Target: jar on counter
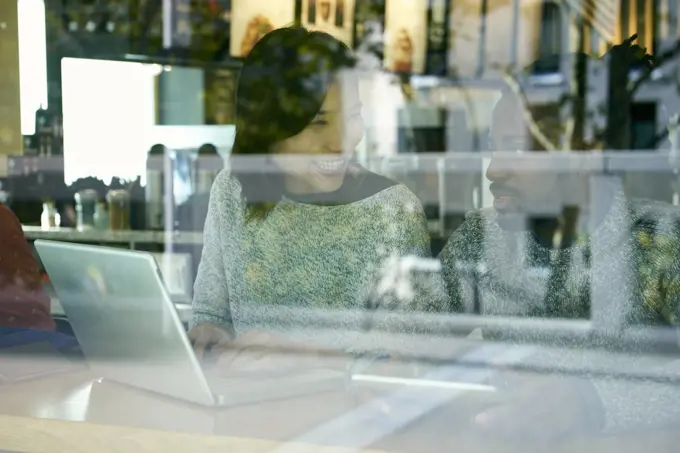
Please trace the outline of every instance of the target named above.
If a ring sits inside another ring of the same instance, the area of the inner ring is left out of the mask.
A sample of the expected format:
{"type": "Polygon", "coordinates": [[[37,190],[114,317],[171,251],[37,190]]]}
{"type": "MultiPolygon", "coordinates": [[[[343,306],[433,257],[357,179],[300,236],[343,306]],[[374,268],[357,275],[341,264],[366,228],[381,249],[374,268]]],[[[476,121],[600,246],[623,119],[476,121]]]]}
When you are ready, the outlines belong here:
{"type": "Polygon", "coordinates": [[[61,218],[53,202],[43,202],[43,209],[41,215],[41,229],[46,230],[59,227],[61,223],[61,218]]]}
{"type": "Polygon", "coordinates": [[[130,230],[130,197],[128,191],[121,189],[119,190],[112,190],[108,192],[107,197],[108,206],[109,226],[111,230],[130,230]]]}
{"type": "Polygon", "coordinates": [[[98,200],[98,195],[96,191],[92,189],[86,189],[76,193],[74,197],[76,203],[77,223],[77,230],[83,230],[93,228],[95,225],[94,217],[98,200]]]}
{"type": "Polygon", "coordinates": [[[164,197],[172,195],[172,187],[166,187],[165,172],[173,170],[166,169],[166,165],[174,166],[167,149],[164,145],[159,144],[152,146],[148,154],[146,165],[145,206],[146,215],[145,224],[145,228],[149,230],[164,230],[164,197]]]}
{"type": "Polygon", "coordinates": [[[109,230],[109,218],[105,203],[104,202],[98,201],[95,208],[94,219],[94,224],[96,229],[103,230],[109,230]]]}
{"type": "Polygon", "coordinates": [[[197,156],[193,163],[193,173],[192,177],[194,185],[194,193],[210,193],[214,180],[219,172],[224,166],[224,162],[219,155],[216,147],[211,144],[205,144],[199,148],[197,156]]]}

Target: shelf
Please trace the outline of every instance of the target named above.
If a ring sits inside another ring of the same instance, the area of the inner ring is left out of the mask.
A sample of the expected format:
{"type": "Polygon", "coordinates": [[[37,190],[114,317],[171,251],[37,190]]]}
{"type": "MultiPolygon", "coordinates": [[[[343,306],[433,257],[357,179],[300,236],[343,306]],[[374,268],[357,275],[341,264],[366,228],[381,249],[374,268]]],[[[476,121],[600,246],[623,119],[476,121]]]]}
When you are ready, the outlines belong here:
{"type": "Polygon", "coordinates": [[[162,231],[136,231],[132,230],[120,231],[90,229],[81,231],[73,228],[56,228],[45,230],[40,227],[32,226],[23,226],[23,230],[26,238],[30,240],[41,239],[74,242],[115,243],[146,243],[163,244],[170,243],[174,244],[201,245],[203,242],[203,234],[196,232],[174,232],[169,235],[162,231]]]}

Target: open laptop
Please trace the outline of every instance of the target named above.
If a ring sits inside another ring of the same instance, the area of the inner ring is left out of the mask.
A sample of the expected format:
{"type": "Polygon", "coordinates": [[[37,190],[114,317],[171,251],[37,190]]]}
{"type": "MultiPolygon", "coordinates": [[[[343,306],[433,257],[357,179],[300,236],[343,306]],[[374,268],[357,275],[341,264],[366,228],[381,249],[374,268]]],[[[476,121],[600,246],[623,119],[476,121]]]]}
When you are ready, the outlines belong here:
{"type": "Polygon", "coordinates": [[[184,328],[166,288],[155,259],[151,253],[112,248],[42,240],[36,240],[34,244],[72,327],[88,364],[99,375],[114,381],[207,406],[218,406],[242,404],[342,389],[346,378],[344,372],[328,369],[291,369],[278,372],[241,373],[226,377],[206,372],[195,355],[184,328]]]}

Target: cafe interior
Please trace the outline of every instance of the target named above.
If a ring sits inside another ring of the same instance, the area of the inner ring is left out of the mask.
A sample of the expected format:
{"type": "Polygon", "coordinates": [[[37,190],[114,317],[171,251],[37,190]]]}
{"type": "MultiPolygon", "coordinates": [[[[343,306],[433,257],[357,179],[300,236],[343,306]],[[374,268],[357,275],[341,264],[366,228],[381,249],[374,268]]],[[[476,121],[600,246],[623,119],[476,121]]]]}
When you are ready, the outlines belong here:
{"type": "MultiPolygon", "coordinates": [[[[218,173],[228,164],[235,128],[234,96],[240,65],[252,45],[253,30],[269,30],[295,23],[332,34],[356,50],[366,132],[353,157],[366,168],[406,184],[425,207],[433,256],[437,255],[471,210],[492,206],[492,196],[484,172],[489,160],[484,157],[493,108],[505,87],[496,70],[500,65],[522,68],[544,53],[558,53],[571,45],[557,2],[538,1],[314,0],[3,0],[0,5],[1,62],[0,83],[6,108],[0,109],[0,202],[15,212],[29,244],[42,240],[151,252],[179,319],[185,328],[191,323],[193,287],[200,259],[210,189],[218,173]]],[[[78,371],[58,380],[33,381],[16,392],[2,390],[6,382],[25,380],[4,372],[0,357],[0,451],[153,451],[235,450],[242,451],[435,451],[455,448],[435,440],[461,417],[441,402],[459,393],[485,396],[482,405],[492,405],[499,393],[472,371],[467,382],[427,391],[412,390],[372,405],[367,402],[380,386],[399,385],[404,370],[386,364],[381,383],[365,378],[368,388],[284,401],[219,410],[171,401],[141,390],[119,387],[78,371]],[[428,411],[440,411],[440,420],[420,427],[418,418],[428,411]],[[377,428],[366,435],[361,429],[366,423],[377,428]]],[[[537,98],[555,100],[561,96],[559,66],[529,73],[537,98]]],[[[655,92],[635,110],[637,130],[653,134],[659,116],[655,92]]],[[[67,315],[43,267],[42,279],[59,332],[72,334],[67,315]]],[[[459,438],[464,451],[533,451],[534,445],[493,443],[459,438]]],[[[603,54],[607,45],[596,22],[589,30],[588,44],[593,54],[603,54]]],[[[663,176],[650,183],[640,174],[629,183],[643,191],[668,183],[663,176]]],[[[583,441],[558,450],[609,451],[604,446],[583,441]]],[[[616,443],[616,451],[641,451],[639,438],[616,443]]],[[[668,438],[645,438],[660,451],[671,451],[668,438]]],[[[651,25],[640,35],[650,48],[656,45],[651,25]]],[[[36,365],[31,377],[55,372],[36,365]]],[[[432,381],[422,378],[412,385],[429,389],[432,381]]],[[[421,348],[435,347],[432,338],[423,338],[421,348]]],[[[637,10],[652,8],[653,1],[643,0],[637,10]]],[[[481,404],[465,396],[461,404],[481,404]]],[[[486,360],[472,353],[471,360],[486,360]]]]}

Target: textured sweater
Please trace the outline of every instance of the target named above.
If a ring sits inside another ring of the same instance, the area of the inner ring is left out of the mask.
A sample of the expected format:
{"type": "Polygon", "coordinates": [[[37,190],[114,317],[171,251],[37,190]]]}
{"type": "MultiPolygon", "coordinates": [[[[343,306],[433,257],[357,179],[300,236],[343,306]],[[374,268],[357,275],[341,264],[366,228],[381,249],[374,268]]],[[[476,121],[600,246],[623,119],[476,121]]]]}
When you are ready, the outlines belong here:
{"type": "Polygon", "coordinates": [[[428,304],[443,303],[446,295],[442,285],[426,283],[433,287],[425,290],[417,278],[413,283],[413,292],[399,295],[391,284],[382,292],[381,286],[396,260],[407,257],[432,258],[425,215],[418,198],[404,186],[358,167],[351,167],[343,185],[337,192],[303,197],[284,196],[262,221],[246,219],[246,204],[241,194],[241,183],[225,170],[218,175],[212,188],[204,233],[204,246],[195,284],[193,325],[213,323],[233,329],[238,334],[257,326],[257,314],[265,314],[272,307],[279,317],[289,308],[298,314],[306,309],[364,310],[379,299],[383,308],[430,310],[428,304]],[[431,296],[417,298],[426,292],[431,296]]]}
{"type": "MultiPolygon", "coordinates": [[[[680,242],[678,234],[678,214],[673,207],[661,203],[626,199],[621,195],[616,195],[611,209],[600,224],[586,237],[578,238],[571,247],[559,251],[541,244],[531,232],[506,232],[497,225],[493,209],[473,212],[450,240],[441,255],[446,282],[453,306],[464,312],[472,311],[476,297],[483,315],[524,316],[588,319],[591,315],[600,324],[615,329],[631,325],[677,325],[680,297],[680,242]]],[[[669,384],[622,381],[612,375],[608,378],[591,378],[606,412],[606,431],[612,432],[680,421],[680,388],[669,384]]],[[[557,353],[547,353],[536,359],[543,364],[576,370],[593,369],[614,369],[627,371],[672,372],[668,359],[651,360],[639,355],[593,354],[582,350],[564,349],[557,353]]]]}

